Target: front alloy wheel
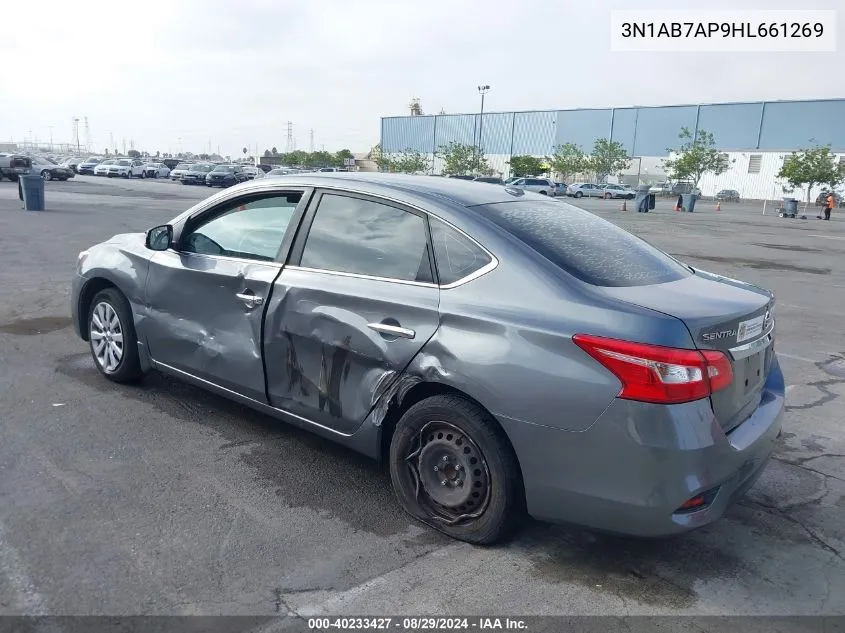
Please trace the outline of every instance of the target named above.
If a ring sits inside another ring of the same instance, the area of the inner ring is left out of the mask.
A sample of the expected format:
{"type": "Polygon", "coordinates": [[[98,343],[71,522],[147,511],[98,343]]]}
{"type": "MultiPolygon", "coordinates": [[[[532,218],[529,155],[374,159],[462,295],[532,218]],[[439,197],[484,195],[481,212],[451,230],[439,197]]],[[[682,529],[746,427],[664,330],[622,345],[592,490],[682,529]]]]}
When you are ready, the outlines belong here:
{"type": "Polygon", "coordinates": [[[137,341],[129,305],[124,296],[117,289],[109,288],[98,293],[92,302],[89,311],[88,325],[89,343],[92,355],[99,371],[109,379],[120,383],[134,381],[142,375],[138,354],[137,341]]]}

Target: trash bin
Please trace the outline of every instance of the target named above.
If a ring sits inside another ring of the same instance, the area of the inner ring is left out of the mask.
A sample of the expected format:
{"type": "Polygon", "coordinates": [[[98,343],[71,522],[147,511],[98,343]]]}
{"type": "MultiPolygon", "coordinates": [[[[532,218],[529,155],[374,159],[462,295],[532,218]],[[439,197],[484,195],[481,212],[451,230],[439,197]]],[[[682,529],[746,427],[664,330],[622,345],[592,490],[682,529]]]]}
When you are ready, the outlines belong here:
{"type": "Polygon", "coordinates": [[[794,198],[789,197],[785,197],[783,200],[783,208],[782,217],[794,218],[797,216],[798,204],[798,200],[794,198]]]}
{"type": "Polygon", "coordinates": [[[44,195],[45,189],[44,182],[40,175],[36,174],[26,174],[19,177],[20,188],[19,192],[22,196],[24,205],[24,209],[31,211],[43,211],[45,208],[45,202],[44,195]]]}
{"type": "Polygon", "coordinates": [[[694,210],[695,204],[697,197],[694,193],[686,193],[682,195],[682,209],[687,212],[693,212],[694,210]]]}
{"type": "Polygon", "coordinates": [[[634,205],[637,211],[641,213],[647,213],[649,210],[655,208],[651,202],[652,196],[649,195],[650,185],[641,185],[637,187],[635,195],[634,205]]]}

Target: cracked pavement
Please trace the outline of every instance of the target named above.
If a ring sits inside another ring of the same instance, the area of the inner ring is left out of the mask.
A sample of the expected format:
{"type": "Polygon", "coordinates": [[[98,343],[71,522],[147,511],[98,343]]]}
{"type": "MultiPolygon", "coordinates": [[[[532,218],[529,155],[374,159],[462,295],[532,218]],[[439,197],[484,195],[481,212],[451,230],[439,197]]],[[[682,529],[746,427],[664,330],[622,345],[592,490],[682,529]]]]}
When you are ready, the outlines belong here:
{"type": "Polygon", "coordinates": [[[116,233],[144,229],[167,220],[208,194],[208,190],[155,181],[118,181],[81,176],[68,183],[47,182],[47,212],[21,212],[15,184],[0,182],[0,562],[0,614],[228,614],[233,615],[400,614],[645,615],[674,614],[845,615],[845,502],[845,344],[841,325],[845,301],[845,222],[837,210],[831,222],[779,219],[751,204],[725,205],[719,213],[702,201],[696,214],[674,214],[665,201],[650,215],[619,211],[619,201],[578,202],[697,266],[769,287],[777,293],[777,347],[788,385],[788,408],[779,450],[756,486],[720,522],[687,536],[647,542],[530,522],[509,545],[484,549],[450,541],[409,520],[396,506],[386,473],[364,458],[178,381],[152,374],[141,387],[119,387],[99,378],[84,343],[69,328],[68,292],[77,252],[116,233]]]}

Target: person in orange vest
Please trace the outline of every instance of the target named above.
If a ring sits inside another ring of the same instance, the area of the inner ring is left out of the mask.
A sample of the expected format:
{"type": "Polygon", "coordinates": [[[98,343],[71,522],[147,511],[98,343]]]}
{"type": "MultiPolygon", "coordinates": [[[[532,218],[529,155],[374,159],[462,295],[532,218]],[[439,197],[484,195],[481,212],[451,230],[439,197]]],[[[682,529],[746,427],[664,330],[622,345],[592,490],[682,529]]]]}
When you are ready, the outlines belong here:
{"type": "Polygon", "coordinates": [[[826,205],[824,211],[824,220],[830,220],[831,213],[834,207],[835,201],[833,191],[830,191],[827,197],[826,201],[826,205]]]}

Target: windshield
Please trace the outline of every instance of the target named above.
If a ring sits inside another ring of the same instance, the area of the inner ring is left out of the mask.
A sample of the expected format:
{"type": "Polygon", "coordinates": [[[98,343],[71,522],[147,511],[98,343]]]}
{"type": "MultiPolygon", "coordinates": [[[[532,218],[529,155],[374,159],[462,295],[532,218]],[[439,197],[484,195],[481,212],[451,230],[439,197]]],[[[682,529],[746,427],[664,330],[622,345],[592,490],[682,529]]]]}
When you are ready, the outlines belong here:
{"type": "Polygon", "coordinates": [[[131,163],[131,161],[127,160],[122,160],[117,163],[121,166],[129,166],[131,163]]]}
{"type": "Polygon", "coordinates": [[[219,165],[212,170],[215,172],[226,172],[230,173],[234,171],[232,166],[219,165]]]}
{"type": "Polygon", "coordinates": [[[103,165],[111,165],[116,163],[117,162],[113,159],[107,159],[100,164],[103,165]]]}
{"type": "Polygon", "coordinates": [[[526,201],[493,204],[473,207],[477,212],[568,273],[586,283],[606,287],[626,287],[659,284],[678,280],[692,275],[690,270],[668,255],[627,231],[589,212],[565,203],[546,201],[526,201]]]}
{"type": "Polygon", "coordinates": [[[198,164],[200,165],[194,165],[191,169],[192,171],[208,173],[213,169],[213,165],[205,164],[198,164]]]}
{"type": "Polygon", "coordinates": [[[180,163],[176,166],[175,170],[186,170],[191,168],[191,165],[186,163],[180,163]]]}

